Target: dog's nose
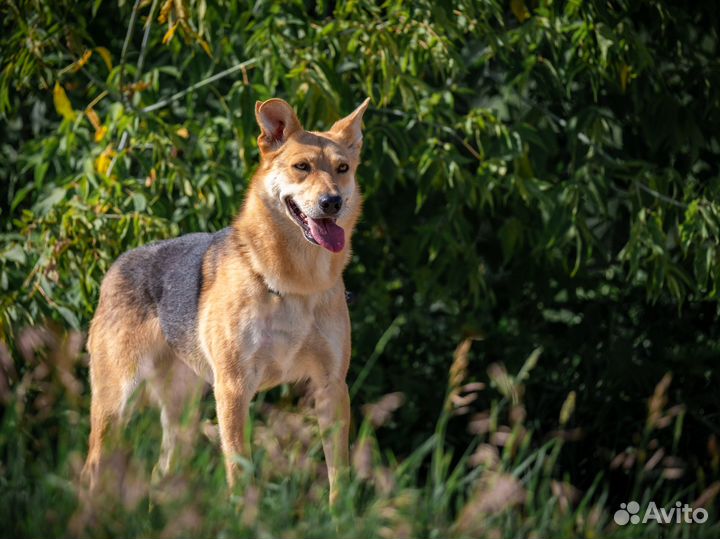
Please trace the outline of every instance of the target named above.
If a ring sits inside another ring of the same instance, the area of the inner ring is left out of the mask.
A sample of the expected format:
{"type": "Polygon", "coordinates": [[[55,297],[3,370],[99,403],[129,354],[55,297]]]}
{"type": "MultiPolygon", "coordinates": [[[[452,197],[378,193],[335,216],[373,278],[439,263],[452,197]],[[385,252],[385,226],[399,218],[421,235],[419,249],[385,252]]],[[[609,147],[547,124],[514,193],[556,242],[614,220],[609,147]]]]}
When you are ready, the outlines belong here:
{"type": "Polygon", "coordinates": [[[319,204],[321,209],[327,214],[332,215],[337,214],[341,208],[342,204],[342,197],[335,195],[323,195],[319,200],[319,204]]]}

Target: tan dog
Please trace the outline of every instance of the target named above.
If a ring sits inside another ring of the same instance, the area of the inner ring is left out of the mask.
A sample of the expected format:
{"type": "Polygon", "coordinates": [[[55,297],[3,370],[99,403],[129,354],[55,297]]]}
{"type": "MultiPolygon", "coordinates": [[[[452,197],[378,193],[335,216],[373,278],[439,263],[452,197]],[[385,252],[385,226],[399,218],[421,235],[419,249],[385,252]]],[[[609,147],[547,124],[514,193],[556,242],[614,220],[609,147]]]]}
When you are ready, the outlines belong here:
{"type": "Polygon", "coordinates": [[[279,98],[256,103],[256,116],[261,132],[258,141],[262,161],[250,185],[242,209],[233,226],[213,234],[193,234],[135,249],[119,257],[103,280],[97,311],[91,325],[88,343],[92,392],[89,452],[83,473],[92,486],[96,483],[104,438],[109,428],[121,418],[127,399],[141,380],[147,381],[162,410],[163,438],[159,469],[165,473],[171,462],[183,407],[195,387],[192,370],[213,385],[228,482],[232,487],[238,473],[235,455],[248,454],[244,445],[244,427],[251,399],[257,392],[284,383],[308,380],[312,388],[329,476],[331,502],[337,495],[338,476],[348,460],[349,395],[345,380],[350,358],[350,325],[342,273],[349,260],[352,233],[361,210],[361,194],[355,179],[362,143],[361,120],[369,99],[326,132],[305,132],[291,107],[279,98]]]}

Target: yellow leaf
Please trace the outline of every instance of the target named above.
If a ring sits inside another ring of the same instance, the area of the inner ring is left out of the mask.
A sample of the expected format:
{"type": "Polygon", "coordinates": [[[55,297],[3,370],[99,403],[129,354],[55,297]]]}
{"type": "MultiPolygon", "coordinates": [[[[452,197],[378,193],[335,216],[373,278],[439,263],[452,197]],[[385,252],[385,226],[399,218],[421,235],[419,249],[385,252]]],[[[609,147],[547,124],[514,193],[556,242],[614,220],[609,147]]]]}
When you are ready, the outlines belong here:
{"type": "Polygon", "coordinates": [[[59,82],[56,82],[53,92],[53,98],[56,111],[64,118],[71,121],[75,119],[76,115],[64,89],[59,82]]]}
{"type": "Polygon", "coordinates": [[[571,391],[568,395],[564,403],[561,408],[560,417],[560,425],[563,426],[567,424],[573,413],[575,409],[576,403],[576,391],[571,391]]]}
{"type": "Polygon", "coordinates": [[[98,143],[102,141],[106,135],[109,129],[105,126],[101,126],[100,128],[96,130],[95,137],[95,142],[98,143]]]}
{"type": "Polygon", "coordinates": [[[156,180],[157,178],[157,173],[155,168],[153,166],[150,171],[149,175],[146,178],[145,186],[147,187],[151,187],[156,180]]]}
{"type": "Polygon", "coordinates": [[[629,66],[624,64],[620,72],[620,82],[621,88],[623,93],[625,93],[629,79],[630,79],[631,69],[629,66]]]}
{"type": "Polygon", "coordinates": [[[511,0],[511,9],[513,13],[518,20],[521,23],[530,18],[530,14],[525,4],[524,0],[511,0]]]}
{"type": "Polygon", "coordinates": [[[189,138],[190,135],[188,129],[184,127],[180,127],[176,132],[177,135],[185,139],[189,138]]]}
{"type": "Polygon", "coordinates": [[[94,50],[98,52],[101,57],[109,70],[112,70],[113,65],[112,58],[111,54],[107,48],[103,47],[96,47],[94,50]]]}
{"type": "Polygon", "coordinates": [[[95,136],[94,138],[96,143],[101,142],[104,138],[108,131],[107,127],[102,125],[102,123],[97,113],[92,108],[88,108],[85,112],[89,120],[93,126],[95,130],[95,136]]]}
{"type": "Polygon", "coordinates": [[[88,61],[92,55],[92,50],[87,50],[79,60],[78,59],[77,65],[75,69],[77,71],[81,69],[88,61]]]}
{"type": "Polygon", "coordinates": [[[102,153],[96,158],[95,163],[95,167],[97,171],[101,174],[106,174],[112,160],[116,153],[112,147],[112,145],[108,145],[102,153]]]}
{"type": "Polygon", "coordinates": [[[82,57],[77,60],[60,71],[60,75],[70,72],[70,73],[74,73],[82,69],[88,61],[92,54],[92,50],[86,50],[82,57]]]}
{"type": "Polygon", "coordinates": [[[198,38],[198,42],[205,52],[211,59],[212,57],[212,50],[210,45],[204,39],[200,38],[198,38]]]}
{"type": "Polygon", "coordinates": [[[158,22],[162,24],[166,22],[170,13],[170,12],[173,7],[173,0],[166,0],[166,1],[161,8],[160,13],[158,17],[158,22]]]}
{"type": "Polygon", "coordinates": [[[92,50],[87,50],[80,59],[79,59],[68,69],[72,72],[77,72],[85,66],[92,55],[92,50]]]}
{"type": "Polygon", "coordinates": [[[137,92],[141,92],[145,90],[150,87],[150,84],[144,81],[141,81],[127,85],[122,89],[126,93],[132,94],[137,92]]]}
{"type": "Polygon", "coordinates": [[[86,115],[96,131],[101,127],[101,121],[98,115],[92,108],[88,108],[85,112],[86,115]]]}
{"type": "Polygon", "coordinates": [[[178,24],[176,21],[170,28],[165,35],[162,40],[162,44],[166,45],[167,44],[171,41],[173,37],[178,26],[178,24]]]}

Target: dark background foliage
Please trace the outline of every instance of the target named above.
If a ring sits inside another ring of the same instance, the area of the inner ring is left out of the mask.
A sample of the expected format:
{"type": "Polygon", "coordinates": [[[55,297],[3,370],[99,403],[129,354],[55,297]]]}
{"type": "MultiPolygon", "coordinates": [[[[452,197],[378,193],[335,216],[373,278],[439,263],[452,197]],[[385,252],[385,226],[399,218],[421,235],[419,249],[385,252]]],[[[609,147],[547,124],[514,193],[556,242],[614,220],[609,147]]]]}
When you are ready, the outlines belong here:
{"type": "MultiPolygon", "coordinates": [[[[94,309],[102,276],[119,253],[155,239],[226,226],[238,209],[257,160],[254,102],[278,95],[293,103],[306,128],[323,129],[369,96],[373,100],[365,120],[365,146],[359,176],[366,200],[345,282],[358,298],[352,309],[354,344],[350,381],[356,408],[389,391],[403,391],[408,400],[379,442],[399,456],[409,453],[432,433],[445,396],[447,372],[455,346],[466,335],[478,338],[470,357],[470,379],[485,380],[487,364],[500,361],[515,373],[532,351],[542,346],[543,353],[525,388],[531,427],[545,433],[557,426],[557,412],[572,390],[578,395],[574,423],[584,431],[583,439],[563,450],[563,469],[583,488],[644,431],[648,395],[666,372],[673,374],[670,395],[684,406],[675,448],[684,463],[684,482],[704,481],[719,468],[708,449],[720,431],[717,364],[720,348],[717,295],[720,282],[720,139],[720,59],[717,11],[712,3],[606,1],[303,2],[107,1],[79,4],[69,1],[12,0],[2,4],[0,190],[0,333],[13,350],[15,329],[49,318],[66,327],[85,329],[94,309]]],[[[448,442],[462,448],[469,436],[460,423],[450,426],[448,442]]],[[[627,473],[610,471],[609,484],[626,484],[627,473]]]]}

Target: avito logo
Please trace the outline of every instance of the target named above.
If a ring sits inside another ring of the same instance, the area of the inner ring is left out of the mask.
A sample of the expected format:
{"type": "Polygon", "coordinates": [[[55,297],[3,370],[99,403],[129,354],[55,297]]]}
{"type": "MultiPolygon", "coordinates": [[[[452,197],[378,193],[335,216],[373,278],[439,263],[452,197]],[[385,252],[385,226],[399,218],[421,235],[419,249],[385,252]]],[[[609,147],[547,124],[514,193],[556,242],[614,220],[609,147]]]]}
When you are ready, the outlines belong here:
{"type": "Polygon", "coordinates": [[[678,501],[674,506],[668,509],[661,507],[659,508],[655,502],[651,501],[648,505],[642,517],[640,515],[640,506],[638,502],[630,501],[631,502],[621,504],[619,510],[614,513],[614,521],[619,525],[645,523],[652,521],[663,524],[690,524],[694,523],[701,524],[707,521],[708,517],[708,513],[705,509],[701,508],[694,509],[688,505],[678,501]]]}

